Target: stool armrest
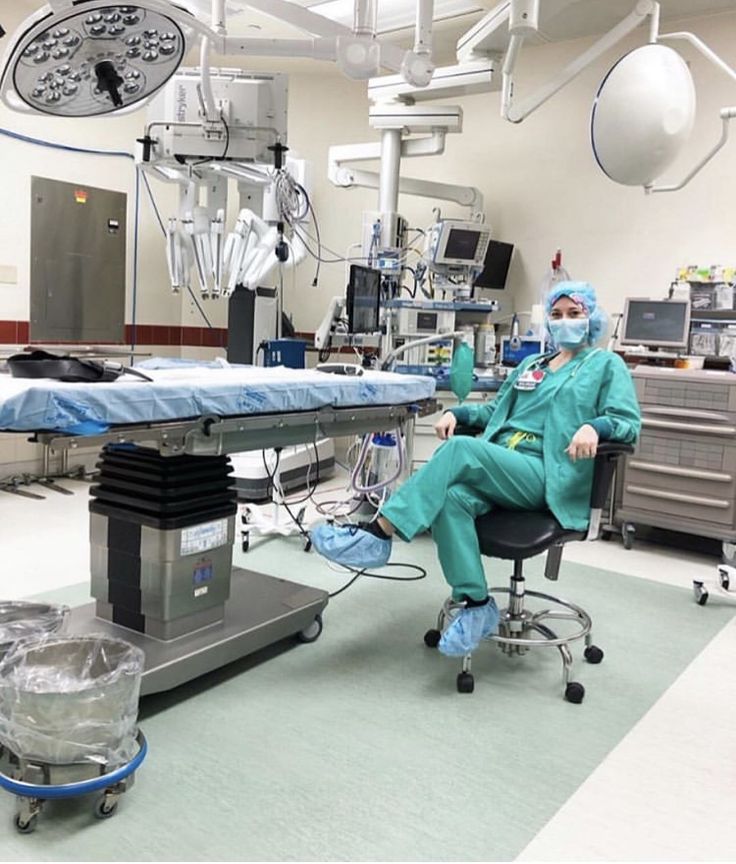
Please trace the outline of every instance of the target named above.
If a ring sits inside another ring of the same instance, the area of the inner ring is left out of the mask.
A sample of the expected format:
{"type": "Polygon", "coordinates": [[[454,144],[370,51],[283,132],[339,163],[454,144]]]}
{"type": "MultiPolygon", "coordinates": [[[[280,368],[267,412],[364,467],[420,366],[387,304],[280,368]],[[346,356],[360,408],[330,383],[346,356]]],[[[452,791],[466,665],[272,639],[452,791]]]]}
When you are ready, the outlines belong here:
{"type": "Polygon", "coordinates": [[[591,509],[589,526],[586,540],[593,540],[599,537],[602,511],[608,495],[618,460],[623,455],[634,452],[633,445],[612,441],[599,442],[595,459],[593,482],[591,492],[591,509]]]}
{"type": "Polygon", "coordinates": [[[454,431],[454,436],[477,437],[484,431],[481,427],[459,424],[457,424],[454,431]]]}

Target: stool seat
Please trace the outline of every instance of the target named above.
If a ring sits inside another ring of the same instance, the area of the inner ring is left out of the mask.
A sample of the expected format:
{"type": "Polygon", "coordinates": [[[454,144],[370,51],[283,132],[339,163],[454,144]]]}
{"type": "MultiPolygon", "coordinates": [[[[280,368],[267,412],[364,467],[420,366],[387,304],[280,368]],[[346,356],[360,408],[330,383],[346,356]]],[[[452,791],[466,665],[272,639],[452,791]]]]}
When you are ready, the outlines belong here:
{"type": "Polygon", "coordinates": [[[510,560],[523,560],[545,552],[551,546],[575,540],[584,540],[587,533],[564,529],[549,511],[535,512],[494,509],[476,520],[476,529],[482,555],[510,560]]]}

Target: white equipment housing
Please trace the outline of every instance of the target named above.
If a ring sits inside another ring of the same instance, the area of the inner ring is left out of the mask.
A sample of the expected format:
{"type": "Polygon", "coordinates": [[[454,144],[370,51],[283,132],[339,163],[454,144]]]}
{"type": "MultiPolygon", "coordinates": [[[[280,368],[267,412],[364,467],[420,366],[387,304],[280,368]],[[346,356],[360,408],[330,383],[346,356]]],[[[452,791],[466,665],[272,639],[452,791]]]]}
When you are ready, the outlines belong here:
{"type": "Polygon", "coordinates": [[[285,145],[287,138],[288,75],[281,73],[255,73],[234,69],[212,70],[210,75],[216,108],[224,123],[217,122],[203,128],[201,115],[202,107],[200,92],[201,71],[195,67],[179,70],[152,103],[149,116],[156,120],[153,132],[159,140],[160,148],[156,154],[161,158],[185,157],[270,162],[272,157],[267,148],[278,141],[285,145]]]}
{"type": "MultiPolygon", "coordinates": [[[[322,439],[313,444],[296,445],[283,448],[277,463],[274,450],[250,451],[234,454],[230,457],[233,468],[232,476],[240,501],[263,501],[271,496],[272,478],[277,470],[277,480],[283,492],[314,485],[317,479],[321,481],[333,477],[335,470],[335,451],[333,439],[322,439]]],[[[295,526],[287,519],[287,525],[295,526]]]]}
{"type": "Polygon", "coordinates": [[[448,309],[426,308],[428,304],[417,304],[410,306],[401,306],[398,311],[396,326],[396,335],[400,337],[411,337],[415,338],[433,334],[452,333],[455,329],[455,311],[448,309]]]}

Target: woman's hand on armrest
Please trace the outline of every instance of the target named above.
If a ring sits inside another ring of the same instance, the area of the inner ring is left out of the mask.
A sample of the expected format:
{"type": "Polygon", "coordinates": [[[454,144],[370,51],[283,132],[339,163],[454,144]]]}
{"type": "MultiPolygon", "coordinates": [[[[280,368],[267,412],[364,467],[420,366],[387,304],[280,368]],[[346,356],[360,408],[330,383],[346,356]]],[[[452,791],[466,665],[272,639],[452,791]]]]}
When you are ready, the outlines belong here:
{"type": "Polygon", "coordinates": [[[576,432],[566,450],[568,454],[573,462],[579,459],[584,459],[595,458],[599,441],[599,435],[593,426],[589,424],[584,424],[576,432]]]}
{"type": "Polygon", "coordinates": [[[435,433],[440,440],[446,440],[454,435],[454,431],[457,425],[457,420],[455,416],[452,412],[446,411],[440,418],[434,427],[435,433]]]}

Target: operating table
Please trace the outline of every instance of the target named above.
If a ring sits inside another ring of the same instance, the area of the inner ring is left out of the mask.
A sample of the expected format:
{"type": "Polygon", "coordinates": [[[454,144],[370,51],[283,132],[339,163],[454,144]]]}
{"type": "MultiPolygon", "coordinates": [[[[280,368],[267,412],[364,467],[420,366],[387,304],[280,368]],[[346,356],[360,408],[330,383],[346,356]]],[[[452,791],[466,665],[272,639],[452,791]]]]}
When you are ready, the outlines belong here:
{"type": "Polygon", "coordinates": [[[0,374],[0,430],[30,433],[31,439],[61,452],[93,447],[101,448],[100,477],[90,501],[91,592],[97,601],[72,610],[68,629],[75,633],[114,633],[141,647],[147,656],[141,691],[146,694],[167,690],[293,635],[310,642],[319,636],[328,595],[324,591],[231,565],[236,505],[230,486],[227,453],[315,442],[322,437],[338,437],[399,428],[410,442],[414,419],[436,411],[433,379],[369,371],[361,376],[339,376],[314,371],[216,365],[156,369],[154,363],[144,371],[154,380],[74,384],[45,380],[25,381],[0,374]]]}

